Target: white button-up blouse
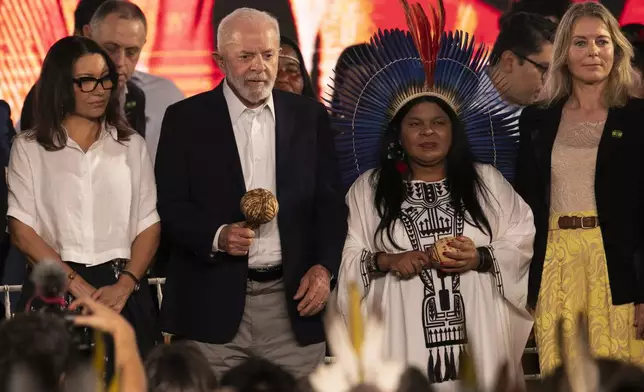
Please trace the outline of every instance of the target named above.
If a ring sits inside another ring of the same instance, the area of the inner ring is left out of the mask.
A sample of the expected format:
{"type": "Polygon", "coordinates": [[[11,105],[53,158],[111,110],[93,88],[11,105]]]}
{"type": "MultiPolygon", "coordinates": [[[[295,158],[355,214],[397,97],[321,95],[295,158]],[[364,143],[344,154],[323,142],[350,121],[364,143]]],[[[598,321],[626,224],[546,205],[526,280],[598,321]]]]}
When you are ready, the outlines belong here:
{"type": "Polygon", "coordinates": [[[69,137],[66,147],[58,151],[47,151],[37,142],[20,135],[15,139],[11,152],[7,178],[9,190],[9,202],[8,215],[33,228],[40,237],[59,254],[62,260],[89,265],[98,265],[117,258],[129,259],[131,246],[137,235],[160,220],[156,209],[157,195],[152,163],[143,138],[137,134],[130,135],[130,141],[118,142],[116,128],[108,125],[102,129],[99,139],[85,152],[69,137]]]}

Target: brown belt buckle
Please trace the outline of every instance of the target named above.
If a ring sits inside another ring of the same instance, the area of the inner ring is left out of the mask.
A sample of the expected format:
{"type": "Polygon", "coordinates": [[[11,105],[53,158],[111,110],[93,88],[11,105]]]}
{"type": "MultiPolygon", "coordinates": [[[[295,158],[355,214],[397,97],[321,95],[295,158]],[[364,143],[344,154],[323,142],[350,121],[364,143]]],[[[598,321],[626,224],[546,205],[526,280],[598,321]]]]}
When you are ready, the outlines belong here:
{"type": "Polygon", "coordinates": [[[591,229],[596,227],[596,219],[593,219],[593,217],[581,217],[581,228],[584,229],[591,229]],[[584,220],[587,219],[590,221],[594,222],[594,224],[592,225],[586,226],[584,220]]]}

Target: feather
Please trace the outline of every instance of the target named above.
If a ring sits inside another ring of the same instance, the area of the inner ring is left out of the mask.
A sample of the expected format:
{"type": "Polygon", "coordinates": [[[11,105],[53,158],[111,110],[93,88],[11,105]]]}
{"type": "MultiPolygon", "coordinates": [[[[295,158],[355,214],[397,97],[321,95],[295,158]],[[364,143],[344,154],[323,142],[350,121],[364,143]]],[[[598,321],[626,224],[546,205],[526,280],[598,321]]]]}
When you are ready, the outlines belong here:
{"type": "Polygon", "coordinates": [[[502,101],[501,95],[487,74],[488,70],[486,66],[489,52],[485,46],[479,45],[467,34],[459,31],[443,33],[435,63],[432,89],[427,89],[425,68],[411,33],[395,30],[380,31],[373,37],[369,46],[345,65],[358,70],[343,78],[338,100],[331,108],[333,125],[336,132],[335,141],[343,182],[349,187],[360,174],[379,165],[382,136],[398,110],[407,102],[415,97],[423,95],[437,95],[452,106],[463,123],[471,149],[477,161],[494,165],[509,180],[513,180],[516,155],[518,151],[518,122],[516,116],[517,108],[510,107],[502,101]]]}
{"type": "Polygon", "coordinates": [[[395,115],[405,104],[418,97],[430,95],[443,100],[452,107],[464,126],[473,155],[478,162],[494,165],[509,181],[513,181],[518,144],[518,108],[509,106],[502,99],[502,92],[492,82],[494,75],[488,75],[489,51],[485,45],[477,44],[474,38],[461,31],[445,32],[445,12],[443,0],[438,0],[438,7],[431,7],[431,20],[420,4],[401,0],[409,31],[393,30],[379,30],[372,38],[369,45],[344,60],[344,67],[353,71],[346,74],[336,74],[334,90],[338,100],[330,102],[336,148],[343,181],[348,188],[360,174],[379,166],[382,137],[395,115]]]}
{"type": "MultiPolygon", "coordinates": [[[[360,306],[360,296],[355,281],[349,284],[349,296],[350,294],[349,302],[350,306],[349,313],[349,328],[351,340],[354,350],[358,358],[358,363],[361,364],[361,357],[364,339],[364,326],[360,306]]],[[[359,367],[359,378],[361,383],[364,379],[364,372],[361,365],[359,367]]]]}
{"type": "MultiPolygon", "coordinates": [[[[309,382],[315,392],[348,392],[354,387],[360,384],[367,384],[376,386],[381,392],[395,392],[399,387],[400,379],[407,367],[402,363],[389,361],[383,356],[385,332],[381,312],[377,309],[371,309],[367,312],[368,317],[365,321],[360,310],[360,316],[355,315],[348,318],[352,320],[361,320],[357,322],[351,322],[347,326],[334,302],[330,302],[325,319],[325,326],[327,334],[327,340],[334,355],[335,362],[329,365],[320,365],[309,377],[309,382]],[[360,334],[353,330],[360,324],[364,325],[360,334]],[[362,336],[357,339],[363,341],[359,344],[351,336],[362,336]],[[354,348],[359,345],[359,351],[354,348]]],[[[355,301],[361,302],[354,291],[351,308],[355,310],[355,301]]]]}
{"type": "Polygon", "coordinates": [[[105,386],[104,382],[103,377],[105,373],[105,362],[106,350],[104,337],[102,332],[94,329],[93,336],[95,345],[94,347],[93,360],[92,358],[93,367],[97,376],[97,384],[96,391],[101,392],[105,391],[105,386]]]}
{"type": "Polygon", "coordinates": [[[469,390],[477,390],[477,383],[476,366],[472,357],[468,351],[472,348],[468,348],[460,353],[459,364],[459,374],[461,378],[463,383],[463,387],[469,390]]]}
{"type": "Polygon", "coordinates": [[[422,6],[418,2],[410,6],[407,0],[401,0],[406,19],[407,25],[419,54],[422,61],[424,70],[426,77],[426,85],[431,88],[434,80],[434,71],[437,64],[437,56],[440,45],[440,40],[445,26],[444,9],[444,5],[442,0],[438,0],[439,5],[438,12],[435,7],[430,7],[432,12],[433,19],[431,23],[422,6]]]}

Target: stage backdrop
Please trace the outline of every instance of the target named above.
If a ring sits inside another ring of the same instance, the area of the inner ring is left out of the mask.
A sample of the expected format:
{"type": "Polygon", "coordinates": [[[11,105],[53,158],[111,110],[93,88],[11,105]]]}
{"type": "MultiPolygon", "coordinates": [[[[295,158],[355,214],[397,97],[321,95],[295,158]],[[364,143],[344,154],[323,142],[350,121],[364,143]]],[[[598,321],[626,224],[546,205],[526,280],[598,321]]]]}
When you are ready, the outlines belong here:
{"type": "MultiPolygon", "coordinates": [[[[214,42],[214,25],[235,7],[248,6],[266,10],[277,16],[280,21],[282,32],[299,42],[307,62],[307,68],[313,72],[321,94],[325,94],[338,56],[345,47],[368,40],[377,29],[404,28],[404,17],[398,0],[132,0],[145,11],[149,24],[148,39],[139,64],[139,69],[172,79],[188,96],[213,88],[222,77],[211,58],[214,42]]],[[[0,0],[0,98],[7,100],[12,107],[14,121],[18,119],[24,97],[37,78],[42,60],[51,44],[73,31],[73,12],[79,0],[0,0]]],[[[477,40],[492,45],[498,32],[497,20],[502,9],[507,8],[508,0],[444,0],[447,14],[447,28],[463,30],[475,35],[477,40]]],[[[605,2],[623,23],[644,22],[644,0],[613,0],[605,2]]]]}

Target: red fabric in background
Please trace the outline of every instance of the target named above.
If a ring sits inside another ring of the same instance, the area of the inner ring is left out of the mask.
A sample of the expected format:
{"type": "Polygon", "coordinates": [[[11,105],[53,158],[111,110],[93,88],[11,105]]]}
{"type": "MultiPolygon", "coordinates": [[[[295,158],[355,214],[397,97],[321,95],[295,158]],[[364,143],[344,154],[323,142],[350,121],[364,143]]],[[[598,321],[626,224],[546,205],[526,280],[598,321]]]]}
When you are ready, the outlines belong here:
{"type": "Polygon", "coordinates": [[[212,53],[214,45],[214,33],[212,23],[212,10],[215,0],[158,0],[160,4],[157,22],[156,37],[150,56],[149,64],[149,71],[154,74],[158,74],[175,81],[188,96],[211,89],[222,77],[221,71],[217,68],[212,57],[212,53]]]}
{"type": "MultiPolygon", "coordinates": [[[[477,26],[474,33],[476,41],[492,45],[498,33],[498,19],[500,15],[499,11],[479,0],[444,0],[445,10],[447,16],[446,25],[446,30],[451,30],[455,29],[460,5],[470,5],[476,14],[477,26]]],[[[372,18],[378,27],[382,29],[390,29],[395,28],[406,29],[406,23],[404,13],[400,5],[400,0],[373,0],[374,8],[372,18]]],[[[438,1],[420,1],[426,12],[429,12],[429,4],[435,5],[438,1]]]]}
{"type": "Polygon", "coordinates": [[[639,23],[644,24],[644,0],[626,0],[626,3],[620,19],[619,20],[622,25],[633,23],[639,23]]]}
{"type": "Polygon", "coordinates": [[[62,13],[61,5],[59,0],[0,0],[0,98],[8,102],[11,108],[14,121],[16,120],[22,107],[22,101],[38,76],[41,64],[50,46],[60,38],[68,34],[62,13]]]}

